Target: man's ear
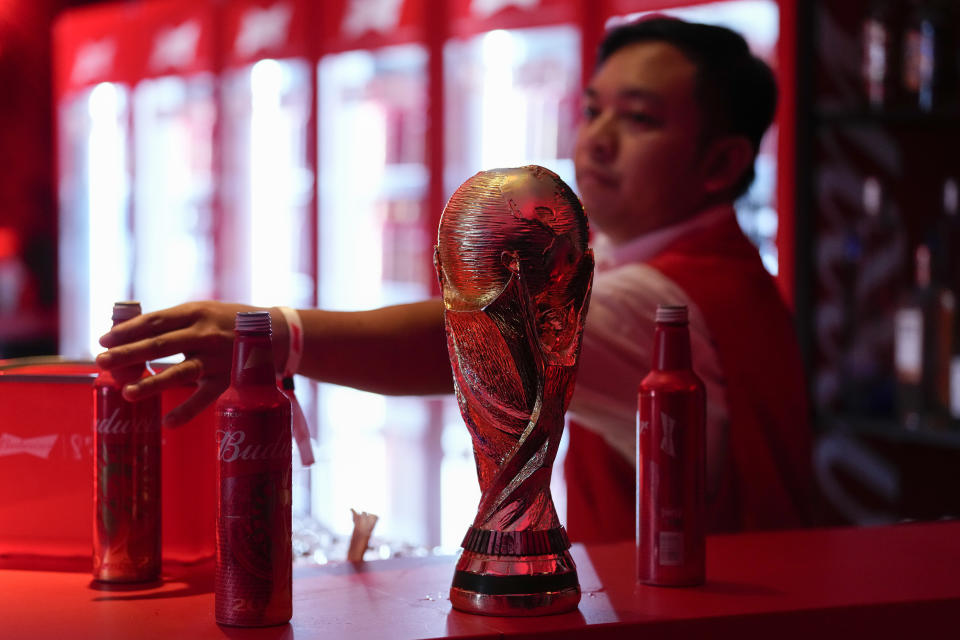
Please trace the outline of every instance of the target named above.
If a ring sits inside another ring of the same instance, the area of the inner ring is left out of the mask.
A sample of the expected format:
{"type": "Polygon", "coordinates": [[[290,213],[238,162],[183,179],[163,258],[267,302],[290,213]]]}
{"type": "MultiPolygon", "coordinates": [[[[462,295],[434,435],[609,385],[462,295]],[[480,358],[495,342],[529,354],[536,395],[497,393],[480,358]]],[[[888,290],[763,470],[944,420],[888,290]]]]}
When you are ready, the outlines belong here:
{"type": "Polygon", "coordinates": [[[723,136],[713,140],[709,145],[703,164],[704,172],[704,190],[708,196],[717,196],[731,190],[740,180],[754,161],[754,153],[753,146],[747,138],[740,136],[723,136]]]}

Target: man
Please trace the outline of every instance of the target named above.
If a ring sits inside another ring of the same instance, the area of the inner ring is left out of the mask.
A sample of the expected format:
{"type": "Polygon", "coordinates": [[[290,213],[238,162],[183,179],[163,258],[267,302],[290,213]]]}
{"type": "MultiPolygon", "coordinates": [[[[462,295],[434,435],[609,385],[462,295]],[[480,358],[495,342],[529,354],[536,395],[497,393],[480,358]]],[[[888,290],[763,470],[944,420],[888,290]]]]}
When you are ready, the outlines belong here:
{"type": "Polygon", "coordinates": [[[657,303],[688,304],[694,367],[707,386],[708,410],[707,501],[710,527],[713,531],[800,525],[808,521],[810,437],[801,361],[787,313],[756,253],[737,227],[732,202],[748,188],[759,143],[774,114],[777,90],[769,68],[751,55],[743,39],[727,29],[654,18],[610,32],[600,48],[597,70],[585,91],[584,120],[579,131],[575,160],[578,184],[590,219],[602,231],[608,246],[597,243],[598,267],[585,333],[577,390],[573,399],[567,477],[581,479],[568,490],[570,537],[595,541],[627,537],[633,530],[633,469],[636,387],[651,363],[654,313],[657,303]],[[599,466],[608,473],[590,473],[599,466]]]}
{"type": "MultiPolygon", "coordinates": [[[[711,531],[794,526],[805,524],[809,479],[809,429],[801,363],[788,314],[754,250],[737,226],[731,202],[749,186],[758,145],[773,116],[777,92],[769,68],[750,54],[742,38],[729,30],[656,17],[619,28],[605,37],[595,74],[584,93],[584,119],[579,128],[575,156],[577,179],[587,214],[601,235],[597,240],[598,268],[586,324],[577,385],[571,405],[571,441],[566,463],[570,537],[591,542],[633,537],[634,421],[637,386],[651,363],[654,308],[659,303],[688,304],[695,369],[706,382],[708,395],[708,510],[711,531]]],[[[425,302],[362,312],[300,311],[305,346],[297,372],[321,380],[387,394],[448,393],[452,387],[439,299],[425,302]]],[[[185,361],[124,390],[134,400],[180,383],[197,381],[197,393],[165,418],[170,425],[183,423],[215,399],[228,383],[234,313],[250,306],[197,302],[145,315],[115,328],[100,340],[109,350],[96,361],[105,368],[184,352],[185,361]]],[[[281,311],[273,309],[278,372],[287,360],[288,326],[281,311]]]]}

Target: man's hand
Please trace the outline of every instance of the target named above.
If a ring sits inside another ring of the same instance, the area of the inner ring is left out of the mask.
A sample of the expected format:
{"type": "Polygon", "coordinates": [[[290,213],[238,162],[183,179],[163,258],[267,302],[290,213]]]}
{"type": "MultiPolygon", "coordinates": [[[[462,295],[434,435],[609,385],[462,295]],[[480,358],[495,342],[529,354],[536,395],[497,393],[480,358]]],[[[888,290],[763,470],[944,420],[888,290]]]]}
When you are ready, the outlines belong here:
{"type": "Polygon", "coordinates": [[[127,400],[136,401],[182,384],[197,383],[197,389],[186,401],[169,412],[163,419],[166,426],[182,425],[197,415],[220,395],[229,385],[231,371],[235,316],[237,312],[255,310],[252,306],[209,301],[189,303],[139,316],[114,327],[100,339],[100,344],[109,350],[96,357],[97,365],[105,369],[114,369],[181,353],[185,356],[184,361],[169,367],[157,374],[124,386],[122,393],[127,400]]]}
{"type": "MultiPolygon", "coordinates": [[[[299,310],[304,332],[304,349],[297,373],[321,381],[389,395],[405,395],[449,393],[452,389],[452,378],[446,345],[442,300],[432,300],[365,311],[335,312],[313,309],[299,310]]],[[[95,359],[100,368],[113,370],[180,353],[184,354],[185,360],[157,374],[126,385],[123,389],[124,398],[135,401],[183,384],[197,383],[197,390],[184,402],[164,416],[164,425],[172,426],[182,425],[197,415],[229,386],[236,312],[267,309],[244,305],[209,301],[189,303],[142,315],[118,325],[99,339],[108,350],[95,359]]],[[[286,364],[289,341],[288,327],[282,313],[271,307],[275,367],[281,372],[286,364]]]]}

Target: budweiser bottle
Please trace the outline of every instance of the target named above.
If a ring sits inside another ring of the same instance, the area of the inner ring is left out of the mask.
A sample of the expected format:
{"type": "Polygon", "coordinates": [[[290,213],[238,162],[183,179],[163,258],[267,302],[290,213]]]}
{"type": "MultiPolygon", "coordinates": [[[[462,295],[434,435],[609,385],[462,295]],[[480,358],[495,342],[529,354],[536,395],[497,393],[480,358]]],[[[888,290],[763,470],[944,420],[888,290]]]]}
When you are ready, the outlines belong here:
{"type": "Polygon", "coordinates": [[[216,403],[219,490],[215,581],[215,616],[218,623],[236,626],[268,626],[287,623],[292,616],[291,466],[291,403],[276,386],[269,312],[243,312],[237,313],[231,384],[216,403]]]}
{"type": "MultiPolygon", "coordinates": [[[[140,582],[158,580],[161,567],[161,412],[160,395],[134,402],[126,401],[121,394],[123,386],[153,373],[143,362],[126,368],[101,371],[94,383],[94,438],[95,460],[93,546],[93,579],[104,582],[140,582]]],[[[112,318],[115,325],[139,315],[141,311],[139,302],[119,302],[114,305],[112,318]]]]}
{"type": "Polygon", "coordinates": [[[909,105],[926,112],[944,106],[953,85],[952,56],[949,33],[949,4],[938,0],[912,0],[903,38],[902,77],[903,90],[909,105]]]}
{"type": "Polygon", "coordinates": [[[853,267],[853,277],[845,289],[850,305],[847,312],[843,377],[843,409],[852,413],[874,417],[888,417],[894,410],[892,394],[894,379],[890,364],[893,351],[894,331],[892,319],[899,303],[899,296],[902,285],[902,274],[907,258],[906,234],[896,203],[876,176],[866,176],[862,186],[862,209],[857,218],[855,240],[847,244],[847,251],[853,267]]]}
{"type": "MultiPolygon", "coordinates": [[[[944,180],[942,194],[942,212],[938,224],[937,241],[939,258],[938,263],[938,280],[948,287],[955,303],[960,305],[960,258],[957,254],[960,250],[960,190],[957,178],[951,176],[944,180]]],[[[960,428],[960,310],[955,310],[952,326],[952,352],[950,361],[949,384],[949,413],[953,422],[951,426],[955,429],[960,428]]]]}
{"type": "Polygon", "coordinates": [[[657,307],[652,370],[641,383],[639,390],[637,436],[637,563],[638,579],[646,584],[673,586],[701,585],[705,578],[705,387],[691,368],[691,353],[686,306],[662,306],[657,307]]]}
{"type": "Polygon", "coordinates": [[[955,297],[960,295],[960,256],[957,255],[960,250],[960,182],[955,176],[949,176],[942,183],[942,207],[933,231],[933,235],[931,239],[933,264],[933,279],[952,290],[955,297]]]}
{"type": "Polygon", "coordinates": [[[894,69],[896,61],[896,44],[894,40],[894,32],[891,27],[895,20],[893,3],[889,0],[874,0],[870,4],[867,14],[863,22],[861,34],[862,58],[861,74],[867,99],[870,107],[880,109],[888,107],[895,90],[894,69]]]}
{"type": "Polygon", "coordinates": [[[931,251],[926,245],[920,244],[916,250],[916,279],[914,287],[907,293],[895,316],[895,334],[894,367],[898,385],[898,401],[902,421],[907,428],[913,430],[925,427],[944,427],[949,413],[950,377],[954,317],[956,302],[952,292],[933,279],[931,272],[931,251]]]}

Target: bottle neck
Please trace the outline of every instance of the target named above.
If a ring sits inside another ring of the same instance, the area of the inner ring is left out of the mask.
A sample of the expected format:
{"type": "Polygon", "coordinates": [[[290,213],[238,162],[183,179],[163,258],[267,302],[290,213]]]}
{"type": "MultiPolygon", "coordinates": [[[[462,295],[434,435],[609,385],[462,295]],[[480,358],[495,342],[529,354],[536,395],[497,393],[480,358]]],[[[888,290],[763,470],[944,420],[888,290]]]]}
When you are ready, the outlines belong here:
{"type": "Polygon", "coordinates": [[[232,368],[231,386],[276,385],[271,335],[264,333],[254,333],[250,334],[237,332],[235,337],[232,368]]]}
{"type": "Polygon", "coordinates": [[[686,323],[657,323],[654,338],[653,363],[653,370],[679,370],[691,368],[691,351],[689,333],[686,323]]]}

